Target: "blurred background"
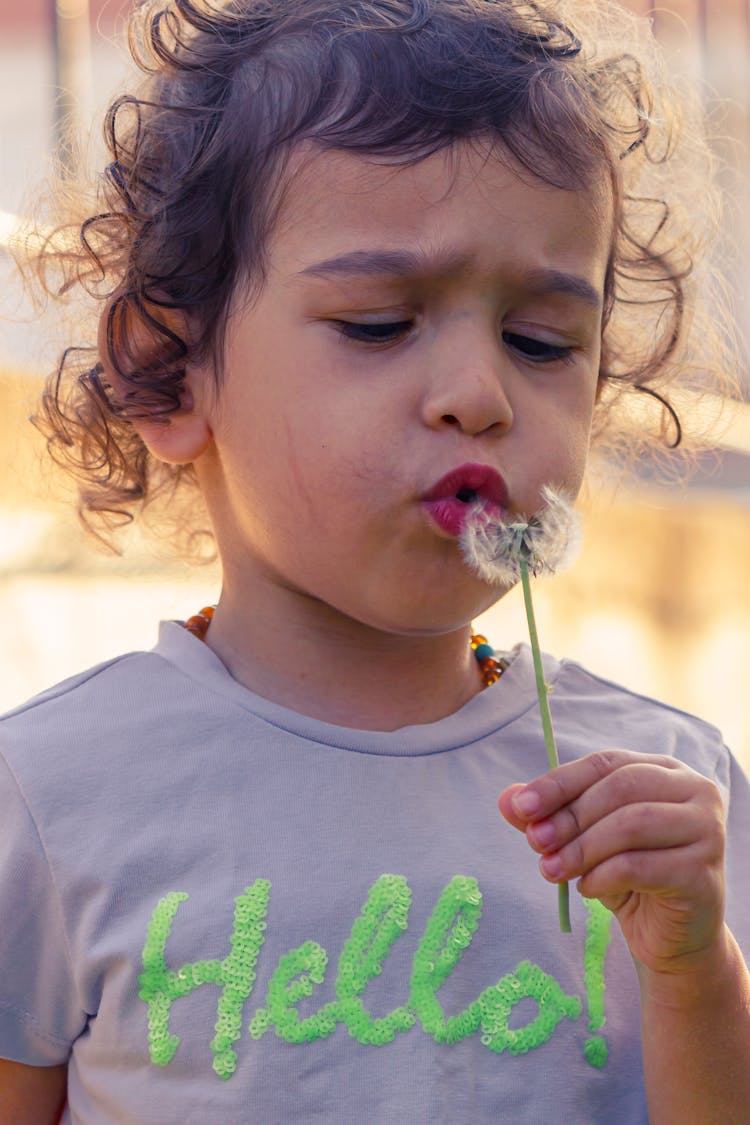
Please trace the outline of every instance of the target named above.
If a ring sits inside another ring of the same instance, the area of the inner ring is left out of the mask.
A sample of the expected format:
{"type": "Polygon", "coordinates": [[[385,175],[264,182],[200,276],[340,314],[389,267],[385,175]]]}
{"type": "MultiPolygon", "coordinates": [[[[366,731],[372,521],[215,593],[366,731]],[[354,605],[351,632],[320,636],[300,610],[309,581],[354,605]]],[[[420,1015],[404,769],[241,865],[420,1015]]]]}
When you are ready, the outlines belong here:
{"type": "MultiPolygon", "coordinates": [[[[184,618],[218,597],[220,576],[214,567],[194,570],[160,557],[158,551],[135,536],[123,559],[100,554],[80,532],[68,498],[47,478],[40,441],[27,421],[44,376],[53,370],[66,338],[58,313],[33,308],[7,251],[18,222],[39,205],[41,188],[54,160],[71,163],[72,137],[101,113],[130,70],[124,35],[126,0],[0,0],[0,612],[4,641],[0,663],[0,712],[61,678],[129,649],[152,647],[159,618],[184,618]]],[[[727,742],[750,769],[750,703],[743,698],[750,662],[750,410],[745,404],[726,416],[713,446],[700,456],[690,483],[680,484],[652,464],[625,482],[612,472],[598,474],[588,486],[583,503],[586,531],[581,559],[569,573],[537,586],[537,611],[542,644],[634,689],[705,717],[724,731],[727,742]]],[[[729,208],[723,244],[745,343],[750,337],[750,0],[673,0],[663,7],[646,2],[629,5],[652,20],[674,67],[701,89],[712,126],[729,208]]],[[[477,623],[498,649],[507,648],[526,635],[520,599],[513,593],[477,623]]],[[[96,164],[100,140],[92,135],[88,160],[96,164]]],[[[617,731],[602,732],[603,744],[617,744],[617,731]]]]}

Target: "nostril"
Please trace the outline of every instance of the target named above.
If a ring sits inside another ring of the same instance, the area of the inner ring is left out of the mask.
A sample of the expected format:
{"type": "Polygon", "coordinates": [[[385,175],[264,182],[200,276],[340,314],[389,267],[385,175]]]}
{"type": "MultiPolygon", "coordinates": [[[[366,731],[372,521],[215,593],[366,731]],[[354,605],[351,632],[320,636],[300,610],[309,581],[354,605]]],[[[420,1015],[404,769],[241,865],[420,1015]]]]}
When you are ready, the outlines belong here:
{"type": "Polygon", "coordinates": [[[443,421],[451,425],[459,425],[459,422],[455,415],[448,414],[443,416],[443,421]]]}

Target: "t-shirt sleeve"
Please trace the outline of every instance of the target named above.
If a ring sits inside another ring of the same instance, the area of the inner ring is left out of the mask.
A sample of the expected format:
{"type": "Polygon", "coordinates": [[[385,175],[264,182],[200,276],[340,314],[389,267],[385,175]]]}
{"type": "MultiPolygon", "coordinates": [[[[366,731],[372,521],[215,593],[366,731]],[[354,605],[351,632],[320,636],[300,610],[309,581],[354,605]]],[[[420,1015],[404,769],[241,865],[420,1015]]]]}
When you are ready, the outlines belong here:
{"type": "Polygon", "coordinates": [[[69,1056],[72,1042],[85,1027],[86,1017],[77,995],[59,896],[43,845],[31,814],[8,765],[0,755],[0,1057],[32,1065],[45,1066],[63,1063],[69,1056]]]}
{"type": "Polygon", "coordinates": [[[726,870],[727,878],[727,903],[726,914],[727,922],[742,950],[746,961],[750,966],[750,863],[747,859],[750,855],[750,781],[736,760],[730,756],[729,763],[726,870]]]}

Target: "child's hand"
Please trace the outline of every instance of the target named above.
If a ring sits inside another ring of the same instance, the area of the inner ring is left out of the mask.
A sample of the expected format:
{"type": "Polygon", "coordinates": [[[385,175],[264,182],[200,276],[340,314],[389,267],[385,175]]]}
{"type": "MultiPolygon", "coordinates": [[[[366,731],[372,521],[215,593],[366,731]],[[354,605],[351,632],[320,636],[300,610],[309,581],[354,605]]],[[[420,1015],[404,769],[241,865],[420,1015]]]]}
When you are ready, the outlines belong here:
{"type": "Polygon", "coordinates": [[[561,766],[526,785],[512,785],[499,796],[500,811],[512,825],[525,833],[532,848],[541,854],[540,871],[552,883],[579,878],[578,888],[584,896],[600,899],[616,915],[635,960],[659,973],[688,970],[702,952],[708,952],[722,931],[724,907],[724,812],[717,785],[673,758],[609,749],[561,766]]]}

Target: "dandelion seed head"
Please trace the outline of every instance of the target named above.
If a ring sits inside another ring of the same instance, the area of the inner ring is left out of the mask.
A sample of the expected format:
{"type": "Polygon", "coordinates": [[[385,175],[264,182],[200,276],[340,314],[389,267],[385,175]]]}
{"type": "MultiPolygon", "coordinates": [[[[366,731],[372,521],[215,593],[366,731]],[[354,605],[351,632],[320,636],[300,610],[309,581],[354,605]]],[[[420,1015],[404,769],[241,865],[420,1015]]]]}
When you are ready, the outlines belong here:
{"type": "Polygon", "coordinates": [[[571,563],[579,548],[581,535],[579,518],[569,497],[545,485],[542,491],[543,507],[527,520],[502,521],[498,519],[479,502],[467,521],[459,543],[470,568],[484,580],[494,585],[510,587],[520,579],[522,560],[534,576],[555,573],[571,563]]]}

